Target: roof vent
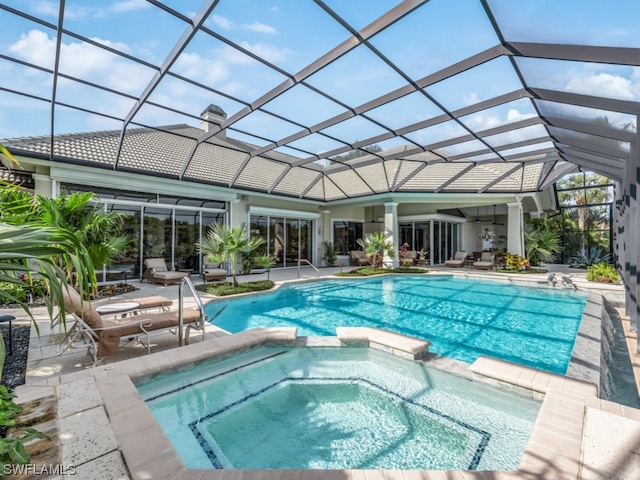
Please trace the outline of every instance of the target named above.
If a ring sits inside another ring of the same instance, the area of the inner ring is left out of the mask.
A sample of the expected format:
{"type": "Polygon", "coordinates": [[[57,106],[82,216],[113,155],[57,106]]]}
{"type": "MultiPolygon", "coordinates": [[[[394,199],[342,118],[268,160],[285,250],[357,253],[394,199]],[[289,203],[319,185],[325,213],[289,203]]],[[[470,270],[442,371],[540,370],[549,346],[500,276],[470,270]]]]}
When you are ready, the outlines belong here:
{"type": "MultiPolygon", "coordinates": [[[[201,114],[201,129],[208,132],[212,124],[219,125],[223,123],[226,120],[227,116],[226,112],[220,107],[211,103],[201,114]]],[[[215,135],[218,138],[226,139],[226,129],[215,135]]]]}

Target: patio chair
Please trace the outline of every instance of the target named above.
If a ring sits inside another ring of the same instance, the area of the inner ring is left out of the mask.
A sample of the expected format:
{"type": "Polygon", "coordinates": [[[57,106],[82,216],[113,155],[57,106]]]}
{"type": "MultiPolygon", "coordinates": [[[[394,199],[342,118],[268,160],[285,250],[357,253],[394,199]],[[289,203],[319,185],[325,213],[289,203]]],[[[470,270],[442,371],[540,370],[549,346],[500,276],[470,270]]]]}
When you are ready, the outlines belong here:
{"type": "Polygon", "coordinates": [[[495,254],[488,252],[482,252],[479,260],[473,263],[473,268],[478,269],[482,269],[486,270],[493,269],[495,265],[495,254]]]}
{"type": "MultiPolygon", "coordinates": [[[[118,353],[121,338],[134,337],[140,341],[140,337],[145,337],[146,342],[141,341],[147,348],[147,353],[151,353],[150,335],[155,332],[168,330],[174,333],[179,327],[179,311],[164,311],[156,313],[140,312],[133,314],[117,316],[107,319],[94,309],[89,301],[83,301],[77,291],[71,285],[63,289],[65,312],[73,317],[75,322],[61,343],[58,353],[59,355],[74,347],[77,341],[84,340],[87,351],[92,357],[95,365],[99,358],[118,353]]],[[[183,308],[183,326],[186,326],[185,343],[189,343],[190,329],[202,330],[204,340],[204,328],[205,316],[204,312],[194,308],[183,308]]]]}
{"type": "Polygon", "coordinates": [[[212,264],[208,263],[204,265],[202,275],[204,282],[208,282],[216,280],[220,280],[222,281],[226,280],[227,276],[227,270],[220,268],[220,265],[212,264]]]}
{"type": "Polygon", "coordinates": [[[444,261],[444,265],[447,267],[454,268],[460,268],[464,266],[466,261],[466,257],[467,255],[466,251],[457,251],[452,259],[444,261]]]}
{"type": "Polygon", "coordinates": [[[173,268],[168,268],[163,258],[149,258],[144,260],[145,270],[141,280],[142,282],[145,278],[153,283],[158,283],[166,286],[170,284],[179,283],[183,277],[188,276],[188,272],[173,271],[173,268]]]}
{"type": "Polygon", "coordinates": [[[366,252],[359,250],[352,250],[349,252],[350,260],[350,264],[353,266],[362,266],[370,264],[369,258],[366,256],[366,252]]]}

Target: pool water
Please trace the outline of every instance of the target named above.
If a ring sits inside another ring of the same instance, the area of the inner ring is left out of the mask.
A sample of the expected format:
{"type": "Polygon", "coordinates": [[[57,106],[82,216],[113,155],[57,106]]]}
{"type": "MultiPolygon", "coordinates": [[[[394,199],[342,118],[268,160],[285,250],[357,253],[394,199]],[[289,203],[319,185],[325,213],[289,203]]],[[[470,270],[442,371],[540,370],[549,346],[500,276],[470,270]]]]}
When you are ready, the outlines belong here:
{"type": "Polygon", "coordinates": [[[585,293],[544,287],[534,288],[493,281],[477,281],[446,276],[435,277],[403,275],[351,280],[326,280],[285,285],[275,293],[207,304],[206,309],[210,321],[219,327],[232,333],[258,327],[297,326],[299,336],[333,336],[338,326],[373,326],[431,341],[430,352],[471,363],[483,354],[559,374],[566,373],[587,297],[585,293]]]}
{"type": "Polygon", "coordinates": [[[138,390],[180,455],[186,467],[194,468],[293,469],[345,469],[514,470],[518,467],[540,407],[537,401],[427,367],[424,363],[411,361],[366,348],[348,348],[260,347],[223,360],[209,362],[184,371],[171,373],[137,385],[138,390]]]}

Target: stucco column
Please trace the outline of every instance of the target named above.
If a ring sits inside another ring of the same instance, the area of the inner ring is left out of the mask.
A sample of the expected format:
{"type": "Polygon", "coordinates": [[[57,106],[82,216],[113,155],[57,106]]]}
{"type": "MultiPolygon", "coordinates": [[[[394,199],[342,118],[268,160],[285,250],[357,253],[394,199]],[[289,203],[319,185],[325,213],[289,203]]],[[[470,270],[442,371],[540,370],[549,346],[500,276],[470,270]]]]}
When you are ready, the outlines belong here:
{"type": "Polygon", "coordinates": [[[239,197],[229,202],[229,225],[232,227],[240,225],[247,222],[248,215],[247,217],[246,205],[239,197]]]}
{"type": "MultiPolygon", "coordinates": [[[[324,242],[333,242],[333,233],[332,229],[330,213],[331,211],[327,209],[323,209],[321,218],[318,222],[319,223],[318,230],[318,255],[316,263],[322,262],[322,264],[326,266],[323,259],[325,253],[325,249],[324,242]]],[[[336,265],[340,264],[336,260],[336,265]]]]}
{"type": "Polygon", "coordinates": [[[382,262],[386,265],[392,265],[394,269],[399,267],[398,253],[399,251],[399,243],[398,220],[397,209],[398,203],[393,202],[384,203],[385,210],[384,219],[384,225],[385,241],[392,242],[395,255],[393,259],[392,259],[385,254],[382,262]]]}
{"type": "Polygon", "coordinates": [[[42,166],[37,166],[36,171],[32,175],[35,184],[34,189],[35,193],[46,198],[57,198],[59,195],[59,186],[56,180],[52,179],[50,175],[50,168],[42,166]]]}
{"type": "Polygon", "coordinates": [[[524,255],[524,246],[522,229],[523,227],[523,212],[521,203],[519,200],[512,203],[507,203],[508,211],[507,249],[507,252],[510,253],[520,255],[524,255]]]}

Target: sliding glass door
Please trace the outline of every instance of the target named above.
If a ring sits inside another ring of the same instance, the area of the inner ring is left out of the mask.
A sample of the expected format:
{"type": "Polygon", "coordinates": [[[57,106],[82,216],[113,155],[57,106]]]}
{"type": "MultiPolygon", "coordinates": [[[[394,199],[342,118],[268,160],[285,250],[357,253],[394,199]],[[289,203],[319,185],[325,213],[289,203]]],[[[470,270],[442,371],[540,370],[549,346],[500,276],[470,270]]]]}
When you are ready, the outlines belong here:
{"type": "Polygon", "coordinates": [[[275,258],[275,267],[288,267],[297,266],[300,259],[312,261],[313,246],[312,242],[313,220],[268,216],[262,215],[250,215],[250,230],[252,235],[263,237],[265,243],[260,253],[267,253],[275,258]]]}

